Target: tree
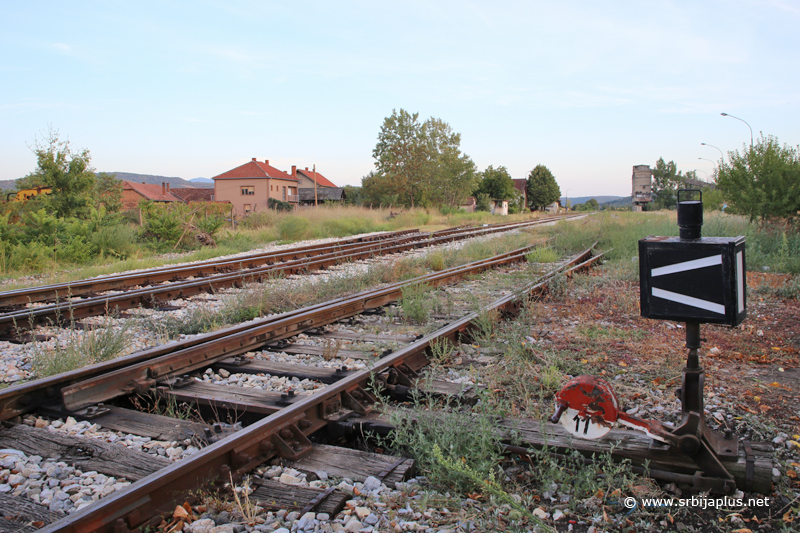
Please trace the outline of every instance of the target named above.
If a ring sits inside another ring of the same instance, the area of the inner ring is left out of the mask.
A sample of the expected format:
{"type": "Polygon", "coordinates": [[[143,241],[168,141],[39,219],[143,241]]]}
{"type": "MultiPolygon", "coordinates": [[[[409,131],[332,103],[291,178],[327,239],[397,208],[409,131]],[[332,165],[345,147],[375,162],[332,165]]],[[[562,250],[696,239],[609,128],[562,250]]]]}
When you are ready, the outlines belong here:
{"type": "Polygon", "coordinates": [[[652,194],[653,200],[653,207],[657,209],[673,209],[677,207],[677,189],[685,185],[685,178],[680,171],[677,171],[674,161],[667,163],[660,157],[653,172],[652,194]]]}
{"type": "Polygon", "coordinates": [[[345,205],[362,205],[364,200],[362,187],[346,185],[344,187],[345,205]]]}
{"type": "Polygon", "coordinates": [[[729,204],[731,211],[749,216],[751,220],[758,218],[764,219],[770,216],[795,218],[800,210],[800,147],[780,146],[778,139],[773,136],[764,137],[763,135],[753,147],[729,153],[729,162],[721,165],[717,182],[718,187],[729,204]]]}
{"type": "Polygon", "coordinates": [[[431,118],[420,124],[418,113],[411,114],[401,108],[384,119],[373,154],[377,171],[363,180],[365,196],[371,201],[397,196],[395,202],[405,205],[459,205],[472,189],[475,176],[474,162],[460,150],[460,134],[453,132],[450,126],[441,119],[431,118]]]}
{"type": "Polygon", "coordinates": [[[376,161],[375,165],[378,173],[386,178],[403,203],[413,207],[415,198],[420,193],[419,189],[423,181],[424,174],[422,170],[427,160],[426,146],[423,140],[423,129],[418,120],[419,113],[411,114],[401,108],[399,113],[394,109],[390,117],[386,117],[379,133],[378,142],[372,154],[376,161]]]}
{"type": "Polygon", "coordinates": [[[95,179],[93,195],[95,204],[98,208],[102,204],[107,212],[112,213],[118,212],[122,207],[122,182],[115,177],[115,174],[102,172],[96,174],[95,179]]]}
{"type": "Polygon", "coordinates": [[[50,130],[45,140],[35,142],[33,150],[37,158],[37,169],[17,182],[18,188],[30,188],[38,186],[50,186],[53,194],[42,197],[40,201],[50,211],[60,218],[70,217],[87,218],[94,203],[93,195],[95,184],[95,175],[90,163],[91,158],[88,149],[73,152],[68,141],[61,141],[57,131],[50,130]]]}
{"type": "Polygon", "coordinates": [[[500,200],[509,200],[514,198],[516,191],[514,187],[513,181],[507,170],[503,165],[495,169],[491,164],[482,172],[478,173],[478,180],[476,188],[474,190],[473,195],[484,194],[488,195],[489,199],[500,200]]]}
{"type": "Polygon", "coordinates": [[[362,178],[362,185],[361,189],[364,204],[372,206],[383,206],[397,205],[399,197],[397,182],[391,179],[386,175],[378,172],[371,172],[368,175],[362,178]]]}
{"type": "Polygon", "coordinates": [[[427,165],[424,169],[427,179],[425,186],[420,188],[427,202],[436,205],[458,206],[468,197],[476,182],[475,165],[469,156],[461,152],[460,147],[461,134],[453,132],[448,123],[436,118],[429,118],[423,125],[423,137],[426,144],[427,165]]]}
{"type": "Polygon", "coordinates": [[[533,209],[542,209],[556,201],[560,198],[561,194],[560,188],[550,170],[545,165],[537,165],[529,174],[527,178],[527,194],[529,207],[533,209]]]}
{"type": "Polygon", "coordinates": [[[582,204],[575,205],[575,211],[579,211],[583,212],[588,211],[597,211],[600,207],[598,202],[595,198],[591,198],[586,202],[582,204]]]}

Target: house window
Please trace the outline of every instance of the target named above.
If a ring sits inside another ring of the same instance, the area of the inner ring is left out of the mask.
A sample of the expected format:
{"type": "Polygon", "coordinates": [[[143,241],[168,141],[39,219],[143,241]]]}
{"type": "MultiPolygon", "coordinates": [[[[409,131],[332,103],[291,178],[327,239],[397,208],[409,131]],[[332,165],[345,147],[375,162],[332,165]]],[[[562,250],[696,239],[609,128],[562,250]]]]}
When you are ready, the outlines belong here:
{"type": "Polygon", "coordinates": [[[287,193],[285,185],[283,188],[282,194],[283,192],[283,201],[286,201],[287,199],[287,193]]]}
{"type": "Polygon", "coordinates": [[[251,204],[244,204],[243,208],[244,214],[249,214],[251,211],[251,204]]]}
{"type": "Polygon", "coordinates": [[[244,195],[254,195],[255,193],[254,186],[241,186],[241,194],[244,195]]]}

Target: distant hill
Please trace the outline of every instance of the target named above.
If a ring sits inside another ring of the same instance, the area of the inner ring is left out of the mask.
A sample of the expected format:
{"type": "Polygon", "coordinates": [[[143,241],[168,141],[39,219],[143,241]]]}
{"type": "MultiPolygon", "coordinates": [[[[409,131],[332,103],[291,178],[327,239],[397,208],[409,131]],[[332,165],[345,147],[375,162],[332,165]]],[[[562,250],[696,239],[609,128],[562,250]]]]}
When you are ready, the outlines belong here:
{"type": "MultiPolygon", "coordinates": [[[[622,198],[618,196],[585,196],[581,197],[569,197],[572,206],[584,203],[593,198],[600,204],[613,202],[618,200],[622,198]]],[[[565,203],[566,197],[561,197],[561,201],[562,205],[565,203]]]]}
{"type": "Polygon", "coordinates": [[[204,180],[208,178],[196,178],[191,181],[176,177],[170,177],[122,172],[107,172],[110,174],[114,174],[116,178],[122,181],[129,181],[139,183],[143,182],[149,184],[161,185],[161,183],[169,183],[171,188],[213,188],[213,181],[209,180],[211,183],[195,180],[204,180]]]}
{"type": "Polygon", "coordinates": [[[601,202],[605,207],[621,208],[619,207],[626,208],[624,207],[630,208],[632,204],[632,196],[628,196],[626,197],[622,197],[612,201],[606,202],[601,202]]]}
{"type": "MultiPolygon", "coordinates": [[[[109,172],[109,174],[114,174],[116,178],[122,181],[129,181],[139,183],[143,182],[149,184],[161,185],[161,183],[169,183],[171,188],[213,188],[213,180],[206,178],[196,178],[192,180],[186,180],[176,177],[170,177],[122,172],[109,172]]],[[[12,190],[16,188],[16,180],[2,180],[0,183],[0,190],[12,190]]]]}

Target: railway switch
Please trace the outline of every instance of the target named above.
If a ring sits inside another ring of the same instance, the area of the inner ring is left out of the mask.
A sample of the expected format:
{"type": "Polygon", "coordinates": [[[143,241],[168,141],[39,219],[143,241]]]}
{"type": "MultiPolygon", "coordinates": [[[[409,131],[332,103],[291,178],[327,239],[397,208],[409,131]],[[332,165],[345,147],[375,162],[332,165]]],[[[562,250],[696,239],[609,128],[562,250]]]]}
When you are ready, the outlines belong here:
{"type": "MultiPolygon", "coordinates": [[[[641,313],[643,317],[685,322],[688,354],[681,387],[676,391],[682,406],[682,420],[676,428],[668,427],[658,421],[646,420],[631,416],[620,410],[618,399],[608,381],[592,376],[579,376],[569,381],[556,395],[556,413],[549,419],[553,423],[560,423],[571,435],[585,439],[603,438],[616,423],[646,432],[655,442],[653,447],[663,447],[663,460],[668,463],[671,457],[690,458],[697,469],[693,478],[695,488],[728,494],[736,489],[736,481],[724,464],[739,460],[739,440],[729,429],[724,435],[712,431],[705,423],[703,399],[704,371],[700,364],[698,352],[701,345],[700,323],[709,323],[736,326],[746,318],[745,269],[745,238],[702,237],[703,208],[701,191],[681,189],[678,193],[678,213],[679,237],[648,237],[639,241],[641,313]]],[[[752,484],[752,454],[745,454],[748,474],[743,484],[745,489],[752,484]]]]}

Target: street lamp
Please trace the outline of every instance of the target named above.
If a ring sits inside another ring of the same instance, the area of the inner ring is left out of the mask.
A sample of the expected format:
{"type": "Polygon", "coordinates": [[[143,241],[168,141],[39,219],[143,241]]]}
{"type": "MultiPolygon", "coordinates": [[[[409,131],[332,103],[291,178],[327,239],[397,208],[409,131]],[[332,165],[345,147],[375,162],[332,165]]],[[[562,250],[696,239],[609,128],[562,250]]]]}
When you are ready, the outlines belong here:
{"type": "Polygon", "coordinates": [[[706,146],[708,146],[716,149],[720,152],[722,161],[724,162],[724,154],[722,150],[716,146],[705,143],[701,143],[701,145],[706,146]]]}
{"type": "Polygon", "coordinates": [[[751,142],[751,150],[753,147],[753,132],[751,126],[746,121],[742,119],[726,113],[721,113],[722,116],[725,116],[733,118],[743,122],[747,125],[750,130],[751,142]]]}
{"type": "Polygon", "coordinates": [[[706,158],[699,157],[698,159],[701,160],[705,160],[711,162],[712,162],[712,167],[716,173],[716,163],[713,161],[706,158]]]}
{"type": "Polygon", "coordinates": [[[701,169],[694,169],[695,174],[698,171],[704,172],[705,175],[706,173],[706,180],[708,183],[709,176],[707,172],[701,169]]]}

